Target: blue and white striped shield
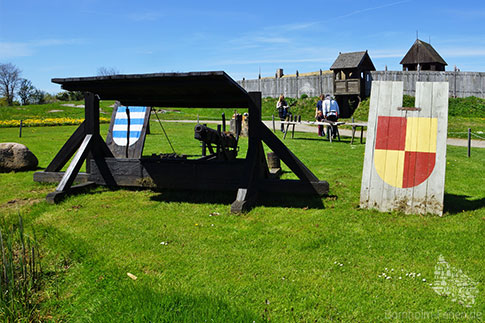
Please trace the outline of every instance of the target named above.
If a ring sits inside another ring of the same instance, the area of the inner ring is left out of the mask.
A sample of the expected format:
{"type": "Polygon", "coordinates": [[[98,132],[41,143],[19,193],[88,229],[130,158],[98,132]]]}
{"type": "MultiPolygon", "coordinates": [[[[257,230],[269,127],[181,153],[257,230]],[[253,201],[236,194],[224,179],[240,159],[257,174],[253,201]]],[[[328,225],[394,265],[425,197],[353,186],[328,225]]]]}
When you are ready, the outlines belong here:
{"type": "Polygon", "coordinates": [[[130,123],[130,130],[128,146],[130,146],[137,142],[140,137],[142,130],[147,109],[146,107],[130,107],[120,106],[117,110],[114,122],[112,134],[114,143],[119,146],[127,146],[128,117],[126,111],[127,107],[129,109],[130,123]]]}

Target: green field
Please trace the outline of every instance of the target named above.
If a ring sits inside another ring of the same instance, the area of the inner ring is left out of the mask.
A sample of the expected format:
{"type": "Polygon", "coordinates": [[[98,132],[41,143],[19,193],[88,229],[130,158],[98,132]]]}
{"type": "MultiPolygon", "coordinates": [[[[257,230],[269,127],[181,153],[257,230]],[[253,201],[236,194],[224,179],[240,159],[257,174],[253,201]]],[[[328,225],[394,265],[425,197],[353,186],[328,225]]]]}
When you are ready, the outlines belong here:
{"type": "MultiPolygon", "coordinates": [[[[454,314],[452,321],[463,322],[463,315],[485,315],[485,188],[482,174],[485,170],[485,149],[472,149],[472,158],[466,158],[466,148],[448,146],[445,194],[445,213],[443,217],[410,215],[358,209],[364,145],[350,145],[348,138],[331,144],[308,133],[296,133],[296,138],[284,142],[318,177],[330,182],[330,195],[324,198],[303,198],[291,195],[262,197],[261,204],[248,213],[236,216],[228,211],[236,193],[162,191],[96,188],[83,194],[69,197],[59,205],[48,205],[44,200],[46,194],[55,189],[55,185],[33,183],[33,172],[0,174],[0,213],[4,226],[14,222],[18,213],[22,214],[28,235],[35,227],[42,257],[43,287],[31,300],[35,305],[31,320],[74,322],[249,322],[257,321],[296,322],[346,321],[375,322],[391,318],[405,322],[407,313],[454,314]],[[440,256],[479,285],[473,307],[466,307],[432,291],[435,267],[440,256]],[[127,273],[137,276],[137,280],[130,279],[127,273]]],[[[23,142],[38,156],[41,168],[45,167],[74,130],[73,126],[26,128],[22,138],[18,139],[18,128],[0,128],[0,142],[23,142]]],[[[199,142],[193,139],[193,124],[166,124],[165,128],[178,154],[195,154],[200,153],[199,142]]],[[[145,155],[171,151],[158,125],[152,122],[152,134],[147,137],[145,155]]],[[[245,155],[247,141],[242,139],[240,157],[245,155]]],[[[293,174],[285,171],[284,178],[295,178],[293,174]]],[[[106,135],[107,125],[102,125],[102,135],[106,135]]]]}
{"type": "MultiPolygon", "coordinates": [[[[467,138],[468,127],[480,137],[485,138],[485,100],[473,97],[467,98],[450,98],[449,107],[448,138],[467,138]]],[[[8,120],[58,118],[69,117],[79,119],[84,118],[84,109],[77,107],[68,107],[64,104],[82,105],[84,101],[74,101],[72,102],[58,102],[50,104],[8,107],[0,107],[0,120],[8,120]]],[[[205,120],[221,120],[222,113],[226,114],[226,119],[230,119],[234,113],[235,109],[174,108],[156,108],[159,118],[163,120],[205,120]]],[[[288,103],[297,102],[291,109],[294,115],[301,115],[303,120],[313,120],[317,97],[309,97],[301,99],[288,98],[288,103]]],[[[262,105],[262,119],[271,121],[273,114],[278,119],[276,108],[277,98],[263,98],[262,105]]],[[[369,99],[365,99],[354,114],[354,120],[359,121],[367,121],[369,105],[369,99]]],[[[101,111],[100,117],[110,118],[114,101],[101,101],[100,105],[101,111]]],[[[403,104],[409,106],[414,105],[414,97],[405,96],[403,104]]],[[[238,109],[239,113],[247,112],[247,109],[238,109]]],[[[341,120],[351,122],[350,118],[341,120]]],[[[152,121],[156,120],[156,116],[152,116],[152,121]]],[[[475,135],[472,139],[479,139],[475,135]]]]}

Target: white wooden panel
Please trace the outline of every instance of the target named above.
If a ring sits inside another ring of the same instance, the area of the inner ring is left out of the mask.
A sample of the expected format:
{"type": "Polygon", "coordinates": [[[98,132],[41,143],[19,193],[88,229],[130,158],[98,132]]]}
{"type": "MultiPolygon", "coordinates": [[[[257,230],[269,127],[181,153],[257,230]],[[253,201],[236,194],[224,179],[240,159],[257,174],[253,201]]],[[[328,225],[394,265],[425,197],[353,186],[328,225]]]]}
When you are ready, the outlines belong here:
{"type": "Polygon", "coordinates": [[[417,82],[416,87],[416,106],[418,110],[403,110],[398,108],[402,106],[403,82],[395,82],[375,81],[372,86],[366,145],[362,180],[360,205],[364,208],[374,208],[384,211],[398,210],[408,213],[425,213],[442,214],[443,204],[446,149],[448,95],[448,82],[417,82]],[[380,144],[380,149],[375,151],[379,116],[388,118],[394,124],[383,133],[381,128],[379,136],[384,139],[380,144]],[[390,137],[395,144],[390,144],[390,137]],[[431,173],[431,168],[434,161],[434,167],[431,173]]]}
{"type": "MultiPolygon", "coordinates": [[[[432,99],[433,95],[432,91],[433,87],[433,83],[429,82],[416,82],[416,97],[415,106],[422,109],[407,116],[409,117],[430,118],[432,115],[432,99]]],[[[412,191],[412,198],[411,209],[404,210],[406,213],[426,214],[426,201],[427,181],[426,181],[407,190],[412,191]]],[[[417,128],[413,129],[419,133],[424,125],[419,124],[417,128]]],[[[418,135],[417,141],[414,145],[420,145],[419,141],[421,140],[418,135]]],[[[414,175],[417,176],[416,172],[414,175]]]]}
{"type": "Polygon", "coordinates": [[[368,126],[366,138],[365,155],[363,169],[361,189],[360,202],[360,208],[369,208],[373,207],[369,204],[369,199],[371,178],[371,174],[373,166],[374,150],[375,140],[375,136],[377,120],[378,107],[378,101],[381,85],[384,81],[373,81],[372,86],[370,98],[370,103],[368,119],[368,126]]]}
{"type": "MultiPolygon", "coordinates": [[[[389,108],[383,116],[398,117],[403,117],[403,111],[397,109],[403,105],[403,82],[392,82],[391,95],[391,101],[389,108]]],[[[388,184],[381,180],[383,184],[381,201],[379,209],[383,211],[393,210],[397,188],[388,184]]],[[[390,156],[391,152],[389,152],[386,162],[385,175],[387,178],[391,174],[397,177],[398,175],[396,171],[398,167],[398,161],[390,156]]],[[[399,140],[404,134],[398,129],[389,128],[388,135],[396,138],[399,140]]]]}
{"type": "Polygon", "coordinates": [[[437,82],[433,84],[433,117],[438,119],[436,151],[436,163],[433,172],[427,182],[427,193],[426,212],[434,214],[442,215],[443,209],[445,179],[446,159],[446,142],[447,134],[448,112],[448,100],[449,82],[437,82]]]}

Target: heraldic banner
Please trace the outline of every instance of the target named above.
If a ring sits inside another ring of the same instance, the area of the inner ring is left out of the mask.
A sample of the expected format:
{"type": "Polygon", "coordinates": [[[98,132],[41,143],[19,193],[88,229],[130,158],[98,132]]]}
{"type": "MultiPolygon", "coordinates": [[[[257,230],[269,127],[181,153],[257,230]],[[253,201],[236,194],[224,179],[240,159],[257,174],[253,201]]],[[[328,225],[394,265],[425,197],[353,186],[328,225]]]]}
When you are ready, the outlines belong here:
{"type": "Polygon", "coordinates": [[[399,210],[408,213],[424,214],[428,213],[442,215],[443,205],[446,156],[447,123],[448,107],[448,82],[417,82],[415,107],[403,107],[403,82],[374,81],[372,85],[364,164],[361,189],[360,206],[364,208],[373,208],[383,211],[399,210]]]}
{"type": "Polygon", "coordinates": [[[111,151],[116,158],[141,158],[147,132],[151,110],[151,107],[131,106],[121,106],[118,101],[114,107],[109,130],[107,135],[106,142],[111,151]]]}

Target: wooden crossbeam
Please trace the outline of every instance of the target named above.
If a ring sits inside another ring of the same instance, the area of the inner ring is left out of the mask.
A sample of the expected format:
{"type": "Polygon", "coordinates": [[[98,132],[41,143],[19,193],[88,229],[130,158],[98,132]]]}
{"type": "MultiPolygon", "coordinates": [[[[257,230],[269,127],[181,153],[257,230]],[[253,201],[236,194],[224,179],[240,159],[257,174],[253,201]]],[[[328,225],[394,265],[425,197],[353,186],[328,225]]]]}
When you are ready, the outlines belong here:
{"type": "Polygon", "coordinates": [[[92,140],[92,134],[87,134],[84,139],[78,151],[71,162],[58,185],[55,192],[49,193],[46,198],[49,203],[55,203],[59,201],[59,200],[71,186],[76,178],[81,167],[89,151],[92,140]]]}
{"type": "Polygon", "coordinates": [[[66,142],[62,147],[48,166],[45,170],[45,172],[56,172],[60,171],[73,155],[80,146],[83,141],[85,133],[85,120],[81,124],[66,142]]]}
{"type": "Polygon", "coordinates": [[[278,138],[276,135],[261,122],[259,122],[260,124],[259,128],[263,139],[263,142],[267,144],[269,148],[273,150],[276,154],[295,174],[299,179],[304,181],[311,182],[319,182],[318,178],[291,152],[278,138]]]}

